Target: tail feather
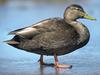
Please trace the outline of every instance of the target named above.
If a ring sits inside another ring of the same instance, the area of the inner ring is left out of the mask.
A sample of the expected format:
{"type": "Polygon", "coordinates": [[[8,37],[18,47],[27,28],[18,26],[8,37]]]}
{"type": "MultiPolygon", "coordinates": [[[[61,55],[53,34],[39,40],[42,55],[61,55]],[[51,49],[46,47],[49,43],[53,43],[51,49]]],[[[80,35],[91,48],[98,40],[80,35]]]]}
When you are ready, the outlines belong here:
{"type": "Polygon", "coordinates": [[[8,35],[17,35],[17,32],[19,32],[24,29],[26,28],[20,28],[22,29],[18,29],[10,32],[8,35]]]}
{"type": "Polygon", "coordinates": [[[6,42],[8,44],[14,44],[12,45],[17,44],[18,44],[20,43],[14,40],[6,40],[8,41],[3,41],[6,42]]]}
{"type": "Polygon", "coordinates": [[[16,32],[11,32],[9,33],[7,34],[9,35],[16,35],[16,32]]]}

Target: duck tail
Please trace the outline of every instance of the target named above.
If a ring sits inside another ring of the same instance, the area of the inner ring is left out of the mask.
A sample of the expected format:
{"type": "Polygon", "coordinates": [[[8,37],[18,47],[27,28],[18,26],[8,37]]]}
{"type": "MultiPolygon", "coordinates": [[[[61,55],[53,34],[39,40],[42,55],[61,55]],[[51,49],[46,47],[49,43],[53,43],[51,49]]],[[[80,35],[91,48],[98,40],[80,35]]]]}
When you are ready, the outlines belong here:
{"type": "Polygon", "coordinates": [[[8,35],[16,35],[16,32],[12,31],[13,32],[8,33],[8,35]]]}
{"type": "Polygon", "coordinates": [[[7,34],[10,35],[17,35],[17,33],[26,28],[22,28],[20,29],[19,29],[12,31],[9,33],[7,34]]]}

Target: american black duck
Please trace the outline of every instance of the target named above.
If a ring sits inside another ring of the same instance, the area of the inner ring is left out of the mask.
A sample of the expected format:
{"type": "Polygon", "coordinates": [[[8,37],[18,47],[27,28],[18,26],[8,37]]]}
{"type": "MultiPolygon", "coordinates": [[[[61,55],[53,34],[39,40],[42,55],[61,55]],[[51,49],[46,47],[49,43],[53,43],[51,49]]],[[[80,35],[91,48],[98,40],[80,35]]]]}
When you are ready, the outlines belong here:
{"type": "Polygon", "coordinates": [[[53,18],[47,19],[32,25],[32,26],[27,27],[16,30],[9,33],[9,34],[16,35],[10,40],[6,41],[7,43],[8,44],[16,48],[24,50],[28,52],[36,53],[37,54],[41,55],[40,60],[40,64],[46,64],[43,61],[43,55],[47,55],[54,56],[55,60],[55,64],[53,64],[57,67],[70,67],[70,65],[66,65],[60,64],[59,65],[57,56],[66,54],[74,51],[84,46],[88,43],[90,36],[90,34],[88,28],[80,22],[76,20],[82,18],[83,18],[91,20],[95,20],[95,19],[88,15],[86,13],[80,5],[73,4],[75,5],[69,5],[71,6],[67,7],[64,13],[64,18],[53,18]]]}

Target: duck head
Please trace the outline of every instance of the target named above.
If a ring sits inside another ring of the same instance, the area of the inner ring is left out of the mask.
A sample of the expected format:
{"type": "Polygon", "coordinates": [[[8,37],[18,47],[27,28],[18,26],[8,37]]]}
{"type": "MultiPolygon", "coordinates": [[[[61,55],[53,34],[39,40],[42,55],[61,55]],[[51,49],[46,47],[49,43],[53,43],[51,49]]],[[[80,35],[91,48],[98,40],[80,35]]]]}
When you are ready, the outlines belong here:
{"type": "Polygon", "coordinates": [[[74,5],[76,4],[72,5],[69,5],[71,6],[67,7],[64,13],[64,17],[65,21],[74,21],[80,18],[82,18],[90,20],[96,20],[96,19],[88,15],[80,5],[74,5]]]}

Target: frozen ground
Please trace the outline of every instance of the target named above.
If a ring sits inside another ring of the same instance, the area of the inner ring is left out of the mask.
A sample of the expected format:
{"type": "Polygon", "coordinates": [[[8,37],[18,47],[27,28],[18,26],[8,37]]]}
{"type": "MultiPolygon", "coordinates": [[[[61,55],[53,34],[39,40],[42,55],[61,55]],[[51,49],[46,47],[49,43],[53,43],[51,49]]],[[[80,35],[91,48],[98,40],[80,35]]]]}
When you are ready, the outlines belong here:
{"type": "MultiPolygon", "coordinates": [[[[84,3],[79,3],[77,4],[81,4],[84,8],[90,15],[95,17],[98,20],[93,22],[91,21],[83,20],[79,20],[88,27],[91,34],[91,38],[88,44],[84,47],[74,52],[67,55],[61,56],[59,57],[59,61],[60,63],[69,64],[73,65],[72,69],[62,69],[58,70],[54,67],[48,66],[40,66],[38,62],[37,62],[39,58],[39,55],[34,54],[22,51],[14,48],[2,42],[3,41],[12,38],[12,36],[7,35],[10,31],[23,27],[28,26],[41,20],[51,17],[62,17],[64,10],[68,3],[67,4],[55,5],[33,5],[33,6],[29,4],[28,7],[25,7],[21,5],[19,6],[16,4],[15,6],[13,3],[7,4],[9,5],[0,6],[0,75],[100,75],[100,20],[100,9],[99,11],[100,1],[98,0],[85,0],[88,2],[84,3]]],[[[44,60],[48,63],[53,63],[53,57],[46,56],[44,60]]]]}

